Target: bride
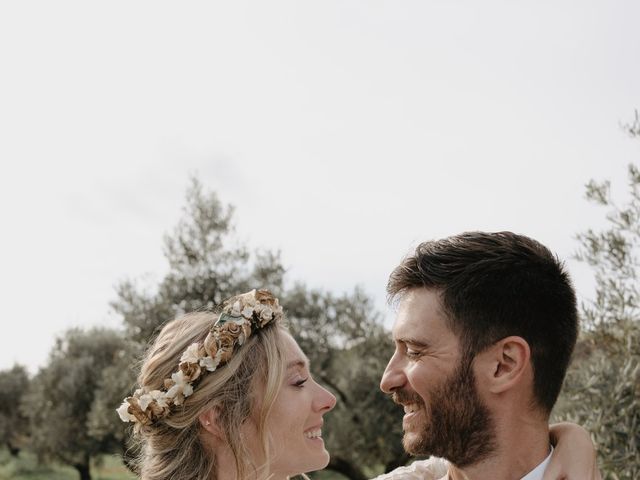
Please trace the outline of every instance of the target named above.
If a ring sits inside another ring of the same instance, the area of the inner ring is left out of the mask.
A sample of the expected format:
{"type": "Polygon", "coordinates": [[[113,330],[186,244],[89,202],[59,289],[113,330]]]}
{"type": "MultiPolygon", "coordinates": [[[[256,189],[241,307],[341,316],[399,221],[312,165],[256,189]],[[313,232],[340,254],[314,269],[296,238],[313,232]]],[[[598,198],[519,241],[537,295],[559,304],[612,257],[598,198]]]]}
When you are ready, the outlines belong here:
{"type": "MultiPolygon", "coordinates": [[[[145,355],[138,378],[139,387],[117,410],[123,421],[132,422],[134,438],[140,448],[137,464],[141,480],[282,480],[326,467],[330,459],[322,438],[323,416],[335,406],[336,398],[312,378],[308,359],[283,324],[283,311],[277,299],[267,290],[253,291],[227,299],[218,315],[206,312],[187,314],[166,324],[145,355]]],[[[594,455],[589,437],[580,427],[563,425],[552,430],[558,439],[548,472],[556,472],[549,479],[564,478],[572,479],[597,478],[588,467],[594,455]],[[575,451],[577,441],[585,446],[575,451]]],[[[406,467],[405,476],[395,478],[434,480],[442,475],[443,462],[415,462],[415,467],[406,467]]]]}

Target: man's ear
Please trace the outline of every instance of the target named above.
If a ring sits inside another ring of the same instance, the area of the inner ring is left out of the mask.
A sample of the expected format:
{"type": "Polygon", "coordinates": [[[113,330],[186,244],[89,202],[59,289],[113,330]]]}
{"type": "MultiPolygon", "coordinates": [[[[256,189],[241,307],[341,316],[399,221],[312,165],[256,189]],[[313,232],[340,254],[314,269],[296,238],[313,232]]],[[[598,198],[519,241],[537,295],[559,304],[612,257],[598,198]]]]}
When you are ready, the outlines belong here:
{"type": "Polygon", "coordinates": [[[529,345],[522,337],[516,336],[510,336],[502,339],[476,356],[477,373],[482,379],[484,384],[489,392],[496,394],[502,393],[510,389],[522,381],[529,369],[531,353],[529,345]]]}
{"type": "Polygon", "coordinates": [[[219,411],[217,407],[213,407],[200,414],[198,418],[200,423],[204,430],[205,430],[214,436],[221,439],[225,437],[224,436],[220,428],[218,419],[219,411]]]}

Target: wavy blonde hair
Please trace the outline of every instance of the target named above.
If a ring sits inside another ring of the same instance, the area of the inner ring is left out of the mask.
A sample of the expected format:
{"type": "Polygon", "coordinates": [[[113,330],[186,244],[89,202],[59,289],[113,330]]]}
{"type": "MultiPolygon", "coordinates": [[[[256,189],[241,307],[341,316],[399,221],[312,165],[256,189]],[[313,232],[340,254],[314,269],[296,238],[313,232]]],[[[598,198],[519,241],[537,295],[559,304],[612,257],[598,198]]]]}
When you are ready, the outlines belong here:
{"type": "MultiPolygon", "coordinates": [[[[242,438],[240,431],[243,423],[251,418],[255,422],[260,442],[262,458],[269,459],[269,438],[266,422],[283,381],[285,365],[282,356],[282,333],[286,332],[285,327],[277,322],[273,322],[251,336],[243,346],[235,351],[230,361],[222,367],[204,376],[184,403],[165,418],[146,426],[136,425],[134,442],[140,450],[135,464],[142,480],[218,480],[216,459],[210,445],[205,442],[199,416],[214,407],[218,412],[218,425],[235,459],[237,478],[244,479],[252,471],[257,474],[265,466],[256,464],[255,453],[250,452],[242,438]]],[[[217,315],[208,311],[184,315],[166,324],[144,357],[138,379],[139,386],[148,390],[161,389],[164,381],[175,371],[182,354],[190,344],[204,340],[217,315]]]]}

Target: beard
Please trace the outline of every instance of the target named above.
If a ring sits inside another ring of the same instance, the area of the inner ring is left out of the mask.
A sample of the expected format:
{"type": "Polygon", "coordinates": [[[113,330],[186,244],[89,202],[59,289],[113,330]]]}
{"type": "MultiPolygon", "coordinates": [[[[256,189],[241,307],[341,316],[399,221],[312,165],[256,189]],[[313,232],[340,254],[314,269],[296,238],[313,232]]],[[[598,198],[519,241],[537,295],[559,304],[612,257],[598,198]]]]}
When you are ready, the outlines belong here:
{"type": "Polygon", "coordinates": [[[458,467],[464,467],[478,462],[489,456],[495,449],[495,437],[493,421],[489,411],[480,398],[475,385],[475,377],[471,368],[472,359],[463,358],[456,370],[439,386],[430,395],[428,409],[424,401],[418,394],[399,391],[392,393],[393,400],[397,403],[412,403],[416,405],[421,416],[411,428],[404,429],[403,445],[406,451],[413,455],[432,455],[445,458],[458,467]]]}

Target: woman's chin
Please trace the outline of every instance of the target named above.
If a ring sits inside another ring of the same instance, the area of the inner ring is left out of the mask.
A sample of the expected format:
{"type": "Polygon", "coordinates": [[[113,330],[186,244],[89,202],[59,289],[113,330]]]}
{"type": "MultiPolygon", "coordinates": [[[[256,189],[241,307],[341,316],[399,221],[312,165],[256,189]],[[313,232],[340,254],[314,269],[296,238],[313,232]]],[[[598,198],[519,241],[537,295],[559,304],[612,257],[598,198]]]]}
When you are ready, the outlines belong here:
{"type": "Polygon", "coordinates": [[[315,471],[322,470],[327,467],[330,461],[330,457],[329,453],[325,450],[324,449],[323,455],[319,457],[317,463],[314,464],[313,468],[308,471],[310,472],[315,471]]]}

